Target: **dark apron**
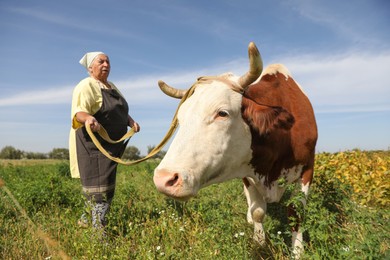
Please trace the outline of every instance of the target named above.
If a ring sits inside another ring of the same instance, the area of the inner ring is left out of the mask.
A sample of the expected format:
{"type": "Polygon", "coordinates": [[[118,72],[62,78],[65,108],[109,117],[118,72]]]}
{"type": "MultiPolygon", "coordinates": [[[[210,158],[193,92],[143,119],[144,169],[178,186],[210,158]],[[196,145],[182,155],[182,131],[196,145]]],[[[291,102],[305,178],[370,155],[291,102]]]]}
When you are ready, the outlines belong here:
{"type": "MultiPolygon", "coordinates": [[[[83,191],[87,199],[98,203],[103,202],[110,202],[114,196],[115,188],[117,163],[109,159],[99,151],[92,141],[84,127],[76,129],[76,140],[77,158],[81,182],[83,187],[83,191]]],[[[103,101],[100,110],[93,115],[96,119],[107,131],[111,139],[116,140],[120,139],[127,131],[128,119],[128,105],[125,99],[114,89],[101,89],[103,101]]],[[[114,157],[121,157],[126,147],[126,143],[111,144],[104,141],[99,135],[95,135],[105,149],[114,157]]]]}

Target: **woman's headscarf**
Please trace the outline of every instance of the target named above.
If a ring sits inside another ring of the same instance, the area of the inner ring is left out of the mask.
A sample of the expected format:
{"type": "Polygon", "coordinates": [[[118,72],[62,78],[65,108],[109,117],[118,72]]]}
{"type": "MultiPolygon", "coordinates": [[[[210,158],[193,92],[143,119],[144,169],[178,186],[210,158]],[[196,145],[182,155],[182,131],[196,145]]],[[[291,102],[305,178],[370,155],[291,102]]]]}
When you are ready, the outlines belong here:
{"type": "Polygon", "coordinates": [[[104,54],[105,53],[101,52],[97,51],[99,52],[89,52],[84,55],[79,62],[79,63],[87,69],[89,68],[95,58],[100,54],[104,54]]]}

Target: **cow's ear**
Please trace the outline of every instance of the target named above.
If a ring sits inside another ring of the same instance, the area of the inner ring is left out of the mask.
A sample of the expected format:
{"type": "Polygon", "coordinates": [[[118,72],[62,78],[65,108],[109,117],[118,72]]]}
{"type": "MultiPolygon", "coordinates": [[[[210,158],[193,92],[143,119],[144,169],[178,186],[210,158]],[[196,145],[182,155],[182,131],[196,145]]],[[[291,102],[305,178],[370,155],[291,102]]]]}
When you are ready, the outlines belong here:
{"type": "Polygon", "coordinates": [[[284,130],[290,130],[293,125],[295,121],[294,116],[282,107],[271,107],[258,104],[251,100],[243,97],[242,110],[242,114],[243,118],[252,128],[257,130],[261,134],[266,134],[271,132],[277,129],[284,130]]]}

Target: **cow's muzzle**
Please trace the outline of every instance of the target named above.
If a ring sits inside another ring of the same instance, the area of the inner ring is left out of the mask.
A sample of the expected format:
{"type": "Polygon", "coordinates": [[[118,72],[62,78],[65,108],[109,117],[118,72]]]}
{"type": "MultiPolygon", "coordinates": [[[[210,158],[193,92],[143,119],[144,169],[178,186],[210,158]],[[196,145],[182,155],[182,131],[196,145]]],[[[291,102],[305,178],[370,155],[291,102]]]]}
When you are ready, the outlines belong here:
{"type": "Polygon", "coordinates": [[[154,183],[158,191],[174,199],[182,201],[186,201],[192,197],[196,194],[192,188],[189,188],[188,183],[184,182],[181,174],[177,172],[172,172],[162,169],[156,169],[154,173],[154,178],[153,176],[154,183]]]}

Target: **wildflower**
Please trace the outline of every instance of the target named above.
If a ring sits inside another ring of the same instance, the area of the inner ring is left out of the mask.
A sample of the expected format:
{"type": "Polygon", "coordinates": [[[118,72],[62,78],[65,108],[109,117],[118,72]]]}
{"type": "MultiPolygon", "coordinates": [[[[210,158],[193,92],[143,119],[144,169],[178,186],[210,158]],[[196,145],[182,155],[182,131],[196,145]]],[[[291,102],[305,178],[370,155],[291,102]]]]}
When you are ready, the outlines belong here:
{"type": "Polygon", "coordinates": [[[350,250],[348,246],[344,247],[342,249],[347,252],[350,250]]]}

